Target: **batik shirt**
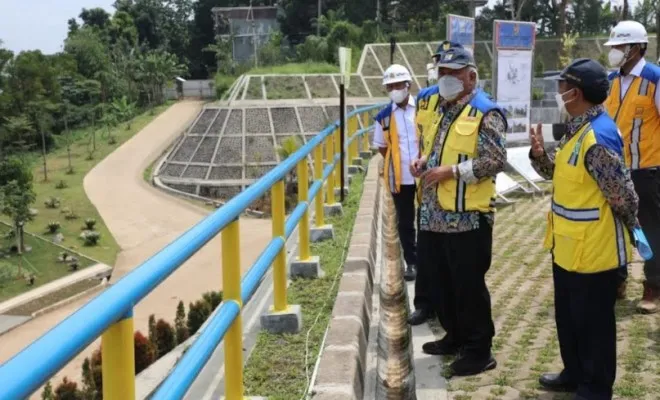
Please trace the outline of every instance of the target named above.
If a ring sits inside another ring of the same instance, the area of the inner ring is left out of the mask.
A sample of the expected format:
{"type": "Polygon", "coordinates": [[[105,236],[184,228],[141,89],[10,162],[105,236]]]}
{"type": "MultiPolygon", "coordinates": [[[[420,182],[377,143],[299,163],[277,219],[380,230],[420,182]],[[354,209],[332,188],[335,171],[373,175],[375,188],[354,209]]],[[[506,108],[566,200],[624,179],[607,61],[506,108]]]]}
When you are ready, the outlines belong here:
{"type": "MultiPolygon", "coordinates": [[[[503,116],[498,111],[491,111],[484,114],[478,135],[477,151],[474,158],[458,164],[460,179],[469,184],[473,184],[483,179],[491,179],[504,169],[506,162],[506,153],[504,136],[506,123],[503,116]]],[[[447,233],[465,232],[479,228],[481,215],[492,226],[494,219],[494,213],[482,213],[477,211],[455,212],[443,210],[438,202],[437,193],[437,184],[424,188],[422,179],[422,203],[419,208],[419,230],[424,231],[447,233]]],[[[476,94],[476,90],[450,105],[445,102],[440,104],[440,112],[444,112],[444,116],[440,124],[427,165],[428,169],[438,167],[440,163],[439,155],[447,136],[450,126],[455,119],[476,94]]]]}
{"type": "MultiPolygon", "coordinates": [[[[637,215],[638,199],[633,183],[630,177],[630,170],[625,166],[623,157],[600,144],[595,144],[587,150],[584,158],[585,166],[589,174],[597,183],[601,191],[612,209],[613,213],[631,230],[638,225],[637,215]]],[[[598,114],[606,111],[602,105],[598,105],[591,108],[581,115],[572,119],[568,124],[565,136],[560,140],[557,149],[561,149],[576,133],[581,127],[598,114]]],[[[554,162],[556,151],[552,154],[544,153],[540,158],[533,158],[530,150],[530,159],[533,167],[541,176],[547,179],[552,179],[554,171],[554,162]]]]}

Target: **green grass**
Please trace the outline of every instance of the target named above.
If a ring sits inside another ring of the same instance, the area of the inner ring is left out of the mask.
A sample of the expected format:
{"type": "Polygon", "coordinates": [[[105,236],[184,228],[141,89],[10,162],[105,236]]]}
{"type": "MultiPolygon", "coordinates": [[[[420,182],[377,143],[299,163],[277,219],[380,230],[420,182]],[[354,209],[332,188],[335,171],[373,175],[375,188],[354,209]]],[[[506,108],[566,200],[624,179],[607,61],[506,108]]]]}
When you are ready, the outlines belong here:
{"type": "MultiPolygon", "coordinates": [[[[21,256],[9,251],[10,247],[16,244],[16,239],[7,237],[6,233],[12,230],[9,226],[2,224],[0,228],[0,243],[2,247],[0,254],[0,301],[6,300],[22,293],[69,274],[71,271],[67,265],[57,261],[58,256],[64,250],[48,241],[26,234],[24,238],[26,246],[32,249],[21,256]],[[36,279],[33,286],[28,285],[24,276],[34,274],[36,279]]],[[[79,259],[80,269],[93,265],[95,262],[87,258],[73,255],[79,259]]]]}
{"type": "Polygon", "coordinates": [[[350,236],[362,193],[364,175],[354,175],[349,194],[343,206],[344,216],[329,218],[329,223],[333,225],[335,238],[324,242],[312,244],[312,254],[320,256],[321,265],[325,273],[324,277],[312,280],[306,279],[297,279],[292,281],[288,289],[289,303],[301,305],[303,318],[303,326],[299,334],[274,335],[263,331],[259,333],[256,345],[247,363],[244,376],[246,395],[267,395],[270,400],[288,400],[300,398],[306,388],[305,342],[307,334],[318,315],[318,321],[309,334],[309,354],[307,360],[307,366],[310,376],[316,361],[324,333],[328,325],[339,284],[333,285],[336,275],[341,272],[345,255],[345,251],[348,244],[347,239],[350,236]]]}
{"type": "MultiPolygon", "coordinates": [[[[34,187],[37,197],[32,207],[38,210],[38,215],[26,225],[26,231],[41,235],[45,233],[49,222],[56,221],[62,225],[60,231],[64,237],[63,246],[74,249],[86,255],[109,265],[113,265],[120,249],[94,206],[86,196],[83,186],[83,180],[86,174],[103,159],[147,125],[159,114],[168,108],[171,103],[157,107],[153,114],[146,112],[134,118],[131,123],[131,129],[126,130],[126,122],[109,130],[116,140],[116,144],[109,144],[105,128],[96,130],[96,148],[92,159],[88,159],[89,152],[88,147],[91,128],[73,131],[71,135],[73,139],[71,148],[73,173],[68,175],[68,160],[65,146],[61,145],[47,155],[48,181],[44,181],[41,158],[34,158],[34,187]],[[84,246],[79,238],[86,218],[92,218],[96,220],[95,230],[102,234],[98,246],[84,246]],[[46,208],[43,203],[51,197],[59,198],[60,206],[54,209],[46,208]],[[77,215],[77,219],[65,219],[64,209],[69,209],[77,215]],[[56,185],[63,180],[65,188],[58,189],[56,185]]],[[[40,269],[51,263],[46,258],[37,260],[38,263],[46,263],[40,269]]],[[[7,217],[3,215],[2,221],[10,222],[7,217]]],[[[57,138],[61,143],[64,138],[57,138]]]]}
{"type": "Polygon", "coordinates": [[[255,75],[266,74],[314,74],[337,73],[339,72],[339,67],[328,63],[310,62],[306,62],[302,63],[291,63],[273,66],[256,67],[248,71],[247,74],[255,75]]]}

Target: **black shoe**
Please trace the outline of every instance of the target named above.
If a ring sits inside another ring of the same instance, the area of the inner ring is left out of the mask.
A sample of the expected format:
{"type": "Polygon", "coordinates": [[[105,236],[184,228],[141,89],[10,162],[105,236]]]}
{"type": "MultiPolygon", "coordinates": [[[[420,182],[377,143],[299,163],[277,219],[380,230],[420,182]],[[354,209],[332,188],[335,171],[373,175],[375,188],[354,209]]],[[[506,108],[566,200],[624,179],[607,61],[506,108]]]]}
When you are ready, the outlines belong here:
{"type": "Polygon", "coordinates": [[[423,352],[427,354],[434,355],[439,355],[444,356],[449,355],[453,355],[458,353],[458,346],[450,340],[449,341],[446,336],[443,339],[436,341],[424,343],[422,347],[423,352]]]}
{"type": "Polygon", "coordinates": [[[404,273],[404,280],[409,281],[411,281],[415,280],[416,276],[416,270],[414,265],[408,263],[407,268],[404,273]]]}
{"type": "Polygon", "coordinates": [[[577,386],[575,383],[571,382],[564,378],[562,374],[552,373],[542,374],[539,378],[539,382],[542,387],[547,390],[557,392],[573,392],[577,390],[577,386]]]}
{"type": "Polygon", "coordinates": [[[468,354],[461,356],[450,365],[451,376],[467,376],[476,375],[496,368],[497,364],[491,353],[486,357],[478,357],[468,353],[468,354]]]}
{"type": "Polygon", "coordinates": [[[419,325],[427,321],[430,315],[430,314],[427,310],[423,309],[419,309],[414,311],[408,319],[409,324],[414,326],[419,325]]]}

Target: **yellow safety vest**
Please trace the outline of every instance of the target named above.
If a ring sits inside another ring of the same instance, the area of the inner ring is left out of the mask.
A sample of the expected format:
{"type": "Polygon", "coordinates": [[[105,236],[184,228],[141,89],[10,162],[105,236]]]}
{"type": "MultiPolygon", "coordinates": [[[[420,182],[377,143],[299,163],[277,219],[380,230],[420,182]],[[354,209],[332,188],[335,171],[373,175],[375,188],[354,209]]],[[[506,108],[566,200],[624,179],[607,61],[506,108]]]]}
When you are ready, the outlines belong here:
{"type": "MultiPolygon", "coordinates": [[[[417,97],[416,108],[416,115],[415,120],[417,128],[418,144],[426,143],[430,140],[434,140],[440,120],[437,111],[440,100],[437,84],[421,90],[417,97]]],[[[419,178],[416,178],[417,192],[417,202],[421,205],[421,195],[422,191],[419,178]]],[[[434,144],[431,141],[431,146],[434,144]]]]}
{"type": "Polygon", "coordinates": [[[376,121],[381,125],[387,148],[384,163],[383,173],[386,186],[391,193],[399,193],[401,182],[401,163],[398,130],[396,120],[392,114],[392,104],[388,104],[388,106],[381,110],[375,117],[376,121]]]}
{"type": "Polygon", "coordinates": [[[566,270],[581,273],[596,273],[624,266],[631,260],[632,250],[628,231],[620,220],[616,218],[597,184],[583,164],[587,150],[601,139],[605,142],[610,142],[609,148],[622,144],[615,125],[605,113],[601,113],[586,124],[556,153],[554,171],[552,205],[547,217],[548,223],[544,247],[552,251],[554,263],[566,270]]]}
{"type": "MultiPolygon", "coordinates": [[[[444,141],[440,150],[440,166],[458,164],[474,158],[477,154],[478,136],[480,126],[484,115],[491,110],[499,109],[497,105],[489,99],[485,92],[479,90],[453,122],[444,141]]],[[[483,179],[476,183],[468,184],[462,180],[450,179],[439,183],[437,189],[437,196],[440,207],[444,210],[455,212],[477,211],[482,212],[495,212],[495,177],[483,179]]],[[[438,130],[444,114],[436,113],[428,133],[422,136],[423,142],[422,146],[423,156],[429,157],[432,152],[438,130]]]]}
{"type": "Polygon", "coordinates": [[[627,166],[632,169],[640,169],[660,166],[660,120],[654,99],[655,94],[660,88],[656,88],[656,84],[660,78],[660,67],[648,62],[644,67],[640,76],[636,76],[621,101],[621,86],[618,72],[610,73],[611,89],[605,104],[609,114],[615,121],[623,136],[625,161],[627,166]]]}

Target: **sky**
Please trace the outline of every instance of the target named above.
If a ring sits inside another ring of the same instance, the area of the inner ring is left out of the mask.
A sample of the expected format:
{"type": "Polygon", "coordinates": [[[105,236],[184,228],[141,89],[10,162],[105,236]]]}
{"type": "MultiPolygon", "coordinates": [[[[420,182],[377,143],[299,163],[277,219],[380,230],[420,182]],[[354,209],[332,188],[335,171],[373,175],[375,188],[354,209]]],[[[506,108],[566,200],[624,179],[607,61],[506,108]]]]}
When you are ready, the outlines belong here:
{"type": "MultiPolygon", "coordinates": [[[[63,42],[67,34],[67,19],[78,16],[83,8],[90,8],[101,7],[112,13],[115,10],[111,7],[115,0],[0,0],[0,38],[3,42],[3,46],[17,53],[23,50],[39,49],[46,54],[51,54],[62,50],[63,42]]],[[[632,9],[640,0],[631,0],[630,4],[632,9]]],[[[499,0],[489,0],[489,5],[495,4],[499,0]]],[[[623,0],[614,0],[613,3],[619,3],[623,0]]]]}

